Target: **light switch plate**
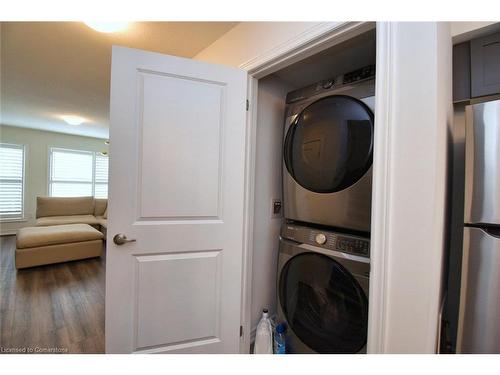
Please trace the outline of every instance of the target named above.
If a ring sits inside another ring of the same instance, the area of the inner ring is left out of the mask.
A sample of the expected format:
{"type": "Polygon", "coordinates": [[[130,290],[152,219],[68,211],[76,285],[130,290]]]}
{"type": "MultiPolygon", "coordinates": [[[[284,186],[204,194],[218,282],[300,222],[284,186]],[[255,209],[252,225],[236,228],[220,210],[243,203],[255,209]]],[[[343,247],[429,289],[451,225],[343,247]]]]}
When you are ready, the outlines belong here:
{"type": "Polygon", "coordinates": [[[271,201],[271,218],[281,218],[282,216],[282,202],[280,198],[273,198],[271,201]]]}

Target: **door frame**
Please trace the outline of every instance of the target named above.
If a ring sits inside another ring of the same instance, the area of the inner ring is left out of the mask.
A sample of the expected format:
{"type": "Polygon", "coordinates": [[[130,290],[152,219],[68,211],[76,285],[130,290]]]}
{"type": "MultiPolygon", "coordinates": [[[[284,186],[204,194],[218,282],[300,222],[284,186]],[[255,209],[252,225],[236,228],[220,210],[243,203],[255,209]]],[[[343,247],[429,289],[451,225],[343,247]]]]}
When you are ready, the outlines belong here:
{"type": "MultiPolygon", "coordinates": [[[[369,326],[367,353],[393,353],[400,343],[409,338],[404,331],[397,332],[391,317],[398,312],[399,307],[390,293],[391,289],[402,282],[402,275],[395,272],[403,263],[404,259],[393,257],[401,248],[406,237],[417,243],[426,239],[424,232],[417,239],[411,229],[406,230],[407,236],[398,228],[398,234],[392,228],[395,221],[403,219],[400,214],[408,211],[407,202],[398,200],[398,195],[393,186],[408,177],[391,166],[391,159],[400,152],[399,141],[412,134],[408,127],[396,132],[390,130],[398,124],[398,114],[404,106],[394,107],[400,93],[394,83],[394,78],[406,78],[395,73],[398,66],[397,55],[404,52],[400,44],[394,43],[403,32],[391,22],[325,22],[316,24],[298,36],[238,66],[248,72],[248,92],[249,108],[247,114],[245,174],[245,191],[241,323],[243,328],[243,335],[240,341],[240,353],[249,353],[251,333],[252,264],[256,141],[258,80],[284,67],[376,27],[377,31],[376,126],[374,165],[374,194],[372,200],[372,227],[369,326]]],[[[435,290],[430,293],[432,298],[422,301],[425,329],[418,333],[422,338],[411,350],[421,353],[435,353],[437,349],[439,310],[441,302],[442,253],[443,247],[445,202],[443,179],[436,187],[419,196],[421,201],[433,201],[438,207],[429,224],[432,230],[435,254],[424,262],[436,263],[421,278],[429,280],[435,290]]],[[[426,144],[418,144],[429,152],[423,159],[418,147],[407,150],[408,168],[414,167],[419,163],[439,163],[442,168],[446,160],[438,155],[447,147],[442,131],[438,134],[437,147],[431,148],[426,144]]],[[[451,109],[451,82],[445,79],[439,81],[433,89],[439,103],[449,103],[451,109]]],[[[421,91],[411,97],[407,96],[403,101],[410,105],[425,97],[421,91]]],[[[446,69],[446,61],[436,61],[437,69],[446,69]]],[[[451,55],[451,36],[448,25],[448,35],[451,55]]],[[[442,126],[442,116],[435,120],[442,126]]],[[[429,257],[429,251],[420,257],[429,257]]],[[[446,38],[446,30],[440,33],[446,38]]],[[[438,24],[429,22],[428,27],[438,24]]],[[[432,130],[434,122],[427,127],[432,130]]],[[[451,73],[451,61],[448,69],[451,73]]]]}

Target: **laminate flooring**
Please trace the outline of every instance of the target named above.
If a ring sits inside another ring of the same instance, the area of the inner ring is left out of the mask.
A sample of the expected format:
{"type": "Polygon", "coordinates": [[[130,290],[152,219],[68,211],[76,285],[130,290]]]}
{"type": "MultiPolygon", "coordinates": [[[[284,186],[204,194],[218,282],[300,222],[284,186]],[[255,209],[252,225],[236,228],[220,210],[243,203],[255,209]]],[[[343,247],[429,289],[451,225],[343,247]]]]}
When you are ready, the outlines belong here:
{"type": "Polygon", "coordinates": [[[105,254],[100,258],[95,258],[16,270],[14,264],[15,236],[1,236],[0,241],[0,353],[104,353],[105,274],[105,254]]]}

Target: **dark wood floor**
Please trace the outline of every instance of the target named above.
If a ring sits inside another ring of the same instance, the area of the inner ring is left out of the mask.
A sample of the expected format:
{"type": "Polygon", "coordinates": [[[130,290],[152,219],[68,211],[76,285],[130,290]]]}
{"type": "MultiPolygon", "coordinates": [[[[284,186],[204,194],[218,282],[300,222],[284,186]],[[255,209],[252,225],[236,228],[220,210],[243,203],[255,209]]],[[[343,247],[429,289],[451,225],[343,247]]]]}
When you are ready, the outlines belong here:
{"type": "Polygon", "coordinates": [[[29,351],[49,350],[70,353],[104,353],[105,261],[104,257],[45,266],[16,270],[14,264],[15,236],[2,236],[0,240],[0,352],[15,349],[29,351]]]}

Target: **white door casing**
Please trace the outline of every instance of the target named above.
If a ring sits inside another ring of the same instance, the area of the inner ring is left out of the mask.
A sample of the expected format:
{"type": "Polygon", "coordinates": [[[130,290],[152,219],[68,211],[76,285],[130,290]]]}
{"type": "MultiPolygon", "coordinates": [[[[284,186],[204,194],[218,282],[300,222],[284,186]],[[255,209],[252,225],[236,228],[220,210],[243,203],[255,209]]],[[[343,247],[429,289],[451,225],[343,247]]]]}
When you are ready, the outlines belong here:
{"type": "Polygon", "coordinates": [[[449,22],[379,22],[377,26],[377,64],[372,216],[370,290],[367,352],[372,354],[389,353],[435,354],[438,347],[442,285],[446,206],[448,127],[451,122],[452,105],[451,96],[451,56],[452,50],[449,22]]]}
{"type": "Polygon", "coordinates": [[[246,116],[245,110],[247,75],[243,70],[198,61],[120,47],[113,47],[111,81],[110,118],[110,147],[109,218],[107,246],[106,293],[106,353],[235,353],[239,352],[244,204],[244,179],[246,116]],[[117,232],[137,240],[117,247],[111,240],[117,232]]]}

